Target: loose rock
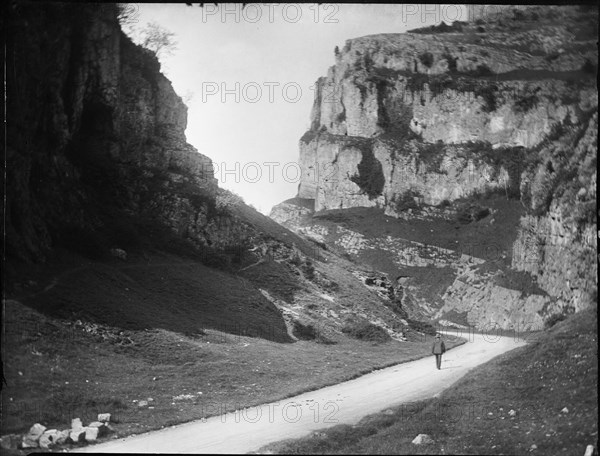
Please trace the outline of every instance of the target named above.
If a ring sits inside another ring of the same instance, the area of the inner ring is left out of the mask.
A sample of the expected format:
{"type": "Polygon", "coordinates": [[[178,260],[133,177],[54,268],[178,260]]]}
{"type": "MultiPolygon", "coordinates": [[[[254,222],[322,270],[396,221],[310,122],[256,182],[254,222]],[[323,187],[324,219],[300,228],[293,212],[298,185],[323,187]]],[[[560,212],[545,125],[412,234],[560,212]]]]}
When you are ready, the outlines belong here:
{"type": "Polygon", "coordinates": [[[71,429],[74,431],[79,430],[83,428],[83,426],[82,422],[80,418],[75,418],[71,420],[71,429]]]}
{"type": "Polygon", "coordinates": [[[60,431],[57,436],[55,442],[57,444],[65,444],[70,435],[70,430],[67,429],[67,430],[60,431]]]}
{"type": "Polygon", "coordinates": [[[72,430],[69,435],[70,440],[74,443],[84,442],[85,440],[86,434],[86,430],[82,428],[77,430],[72,430]]]}
{"type": "Polygon", "coordinates": [[[128,260],[127,259],[127,255],[126,251],[123,250],[118,248],[114,248],[110,249],[110,254],[114,257],[118,258],[124,261],[128,260]]]}
{"type": "Polygon", "coordinates": [[[57,440],[60,433],[59,431],[55,429],[47,430],[42,434],[39,440],[39,447],[43,449],[49,449],[52,445],[56,444],[56,440],[57,440]]]}
{"type": "Polygon", "coordinates": [[[89,426],[85,428],[85,439],[88,443],[89,442],[95,441],[98,437],[99,432],[99,428],[97,427],[89,427],[89,426]]]}
{"type": "Polygon", "coordinates": [[[91,423],[88,426],[88,428],[97,428],[98,430],[98,437],[102,437],[108,433],[108,428],[107,426],[104,422],[96,421],[91,423]]]}
{"type": "Polygon", "coordinates": [[[38,443],[40,438],[46,429],[46,427],[36,422],[30,429],[27,434],[23,436],[22,441],[22,448],[34,448],[38,447],[38,443]]]}
{"type": "Polygon", "coordinates": [[[426,444],[430,444],[434,443],[434,441],[429,435],[425,434],[420,434],[414,439],[413,439],[412,443],[416,445],[426,444]]]}
{"type": "Polygon", "coordinates": [[[110,422],[111,416],[111,414],[109,413],[99,413],[97,419],[101,422],[110,422]]]}

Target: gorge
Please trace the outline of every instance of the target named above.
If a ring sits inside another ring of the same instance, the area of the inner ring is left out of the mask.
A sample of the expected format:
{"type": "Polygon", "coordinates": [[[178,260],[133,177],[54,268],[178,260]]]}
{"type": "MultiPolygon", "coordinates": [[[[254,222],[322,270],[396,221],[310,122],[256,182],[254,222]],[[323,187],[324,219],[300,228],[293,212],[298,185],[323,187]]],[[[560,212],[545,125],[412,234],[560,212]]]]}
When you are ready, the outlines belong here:
{"type": "MultiPolygon", "coordinates": [[[[576,419],[585,420],[585,440],[594,435],[588,409],[596,407],[597,339],[590,327],[597,299],[597,146],[598,112],[597,68],[598,8],[583,5],[508,7],[492,18],[354,38],[332,51],[333,66],[317,81],[309,129],[298,141],[299,186],[297,196],[274,206],[268,218],[219,184],[215,176],[216,151],[195,149],[185,138],[188,108],[163,72],[155,52],[136,44],[121,30],[122,4],[16,2],[8,8],[6,55],[6,128],[3,268],[4,368],[2,446],[17,451],[10,433],[24,433],[35,422],[57,429],[83,413],[112,414],[119,419],[112,432],[121,437],[271,402],[345,381],[371,371],[429,355],[432,336],[446,330],[544,337],[566,344],[566,328],[586,327],[581,339],[572,331],[573,344],[587,344],[584,356],[596,349],[595,359],[569,352],[553,385],[569,385],[561,393],[581,406],[576,419]],[[579,384],[596,394],[579,394],[579,384]]],[[[528,374],[536,392],[555,399],[547,381],[528,374]]],[[[497,362],[518,371],[528,351],[497,362]]],[[[449,349],[465,339],[448,340],[449,349]]],[[[525,386],[514,394],[529,395],[525,386]]]]}

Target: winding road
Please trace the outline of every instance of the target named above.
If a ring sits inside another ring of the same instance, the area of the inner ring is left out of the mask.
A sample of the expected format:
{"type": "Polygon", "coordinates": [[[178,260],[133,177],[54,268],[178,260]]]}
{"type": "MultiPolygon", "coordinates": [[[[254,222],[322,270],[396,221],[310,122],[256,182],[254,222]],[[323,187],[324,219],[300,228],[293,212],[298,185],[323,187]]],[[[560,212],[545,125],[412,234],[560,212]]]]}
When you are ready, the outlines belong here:
{"type": "MultiPolygon", "coordinates": [[[[150,432],[94,445],[76,450],[89,452],[154,453],[245,453],[255,451],[267,444],[281,440],[305,436],[313,431],[341,424],[356,424],[363,417],[391,407],[436,396],[475,367],[503,353],[524,345],[524,340],[501,336],[474,334],[462,335],[469,341],[447,352],[444,356],[441,370],[436,370],[433,356],[375,371],[355,379],[279,401],[150,432]]],[[[215,414],[219,411],[218,404],[214,404],[215,414]]],[[[451,332],[446,337],[455,337],[451,332]]]]}

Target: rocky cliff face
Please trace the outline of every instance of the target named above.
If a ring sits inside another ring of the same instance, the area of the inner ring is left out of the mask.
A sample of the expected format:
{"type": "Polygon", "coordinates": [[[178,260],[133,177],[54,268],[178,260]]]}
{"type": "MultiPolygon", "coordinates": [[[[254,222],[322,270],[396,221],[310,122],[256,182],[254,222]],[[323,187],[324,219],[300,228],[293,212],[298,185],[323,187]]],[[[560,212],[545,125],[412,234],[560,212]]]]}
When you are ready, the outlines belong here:
{"type": "Polygon", "coordinates": [[[594,69],[597,65],[596,34],[587,12],[571,8],[534,8],[516,18],[508,15],[503,22],[480,25],[459,23],[443,33],[432,28],[403,34],[376,35],[348,40],[325,77],[318,80],[315,101],[311,116],[311,129],[300,142],[300,161],[303,171],[298,197],[315,199],[315,210],[361,206],[389,207],[394,198],[412,188],[429,204],[437,204],[445,199],[455,199],[493,186],[518,185],[501,172],[510,174],[519,163],[503,163],[501,157],[518,147],[531,148],[539,144],[554,126],[568,119],[576,124],[592,106],[584,106],[596,93],[594,69]],[[470,144],[473,151],[490,147],[497,151],[496,160],[477,163],[450,144],[470,144]],[[380,185],[368,188],[359,181],[367,171],[384,176],[380,185]],[[490,177],[490,165],[495,165],[497,178],[490,177]],[[436,156],[434,167],[425,157],[436,156]],[[358,168],[364,156],[364,173],[358,168]],[[376,161],[366,158],[375,155],[376,161]]]}
{"type": "MultiPolygon", "coordinates": [[[[466,270],[457,271],[457,281],[449,289],[437,318],[450,311],[470,314],[471,323],[486,324],[494,320],[507,327],[511,321],[539,323],[552,313],[578,310],[589,303],[597,290],[595,256],[597,124],[597,8],[573,7],[536,7],[514,10],[507,8],[498,20],[435,26],[406,33],[377,35],[348,40],[325,77],[319,79],[311,119],[311,129],[301,138],[299,162],[303,172],[297,197],[314,201],[314,211],[367,207],[382,208],[385,214],[408,220],[427,205],[443,207],[492,192],[501,194],[526,210],[517,227],[515,240],[507,256],[512,270],[531,274],[545,295],[537,298],[501,293],[496,286],[484,287],[479,283],[493,276],[466,270]]],[[[297,229],[313,222],[292,207],[274,207],[273,217],[297,229]]]]}
{"type": "Polygon", "coordinates": [[[120,30],[116,5],[55,4],[18,4],[12,11],[7,60],[8,118],[7,181],[8,195],[6,211],[7,253],[11,258],[34,260],[42,258],[55,245],[83,235],[82,243],[91,244],[96,241],[115,247],[127,248],[129,222],[146,220],[166,226],[199,246],[221,247],[242,241],[253,234],[225,208],[233,198],[217,188],[210,159],[186,143],[187,108],[162,73],[156,57],[149,51],[133,44],[120,30]]]}

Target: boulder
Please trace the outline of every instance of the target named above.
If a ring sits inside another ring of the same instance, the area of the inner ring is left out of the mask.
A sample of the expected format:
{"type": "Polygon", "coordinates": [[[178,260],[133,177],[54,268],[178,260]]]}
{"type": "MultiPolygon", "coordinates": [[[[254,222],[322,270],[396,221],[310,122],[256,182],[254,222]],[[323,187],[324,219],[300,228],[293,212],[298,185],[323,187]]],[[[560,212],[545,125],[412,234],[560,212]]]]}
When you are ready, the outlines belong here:
{"type": "Polygon", "coordinates": [[[91,423],[86,427],[91,428],[97,428],[98,430],[98,437],[102,437],[108,433],[108,427],[104,422],[96,421],[91,423]]]}
{"type": "Polygon", "coordinates": [[[97,419],[101,422],[110,422],[111,418],[111,414],[109,413],[99,413],[97,419]]]}
{"type": "Polygon", "coordinates": [[[74,443],[84,442],[85,441],[86,433],[86,429],[82,428],[81,429],[73,430],[70,431],[69,436],[70,440],[74,443]]]}
{"type": "Polygon", "coordinates": [[[118,258],[124,261],[128,260],[127,259],[127,255],[126,251],[123,250],[118,248],[114,248],[110,249],[110,254],[114,257],[118,258]]]}
{"type": "Polygon", "coordinates": [[[36,422],[30,429],[27,434],[23,435],[22,440],[22,448],[34,448],[38,447],[38,443],[40,438],[46,429],[46,427],[36,422]]]}
{"type": "Polygon", "coordinates": [[[70,435],[70,430],[67,429],[67,430],[60,431],[57,436],[55,442],[57,444],[65,444],[70,435]]]}
{"type": "Polygon", "coordinates": [[[43,449],[49,449],[52,445],[56,444],[56,442],[60,434],[59,430],[53,429],[49,430],[46,430],[42,435],[39,440],[39,447],[43,449]]]}
{"type": "Polygon", "coordinates": [[[88,443],[89,442],[95,441],[98,437],[99,432],[99,428],[97,427],[89,427],[89,426],[85,428],[85,439],[88,443]]]}
{"type": "Polygon", "coordinates": [[[414,439],[413,439],[412,443],[416,445],[426,444],[430,444],[434,443],[434,441],[429,435],[425,434],[420,434],[414,439]]]}
{"type": "Polygon", "coordinates": [[[71,420],[71,429],[74,431],[79,430],[83,428],[83,426],[82,422],[80,418],[75,418],[71,420]]]}

